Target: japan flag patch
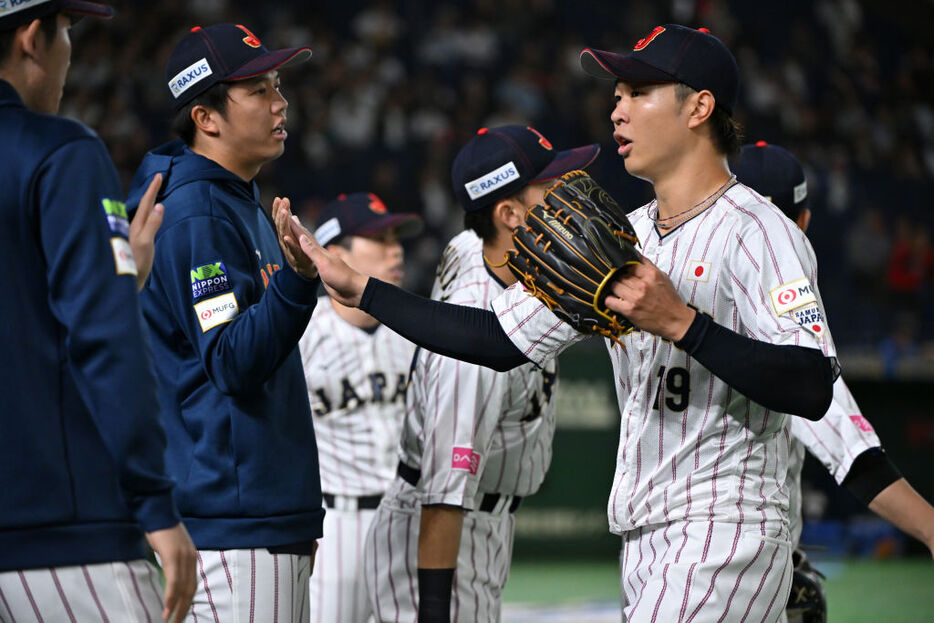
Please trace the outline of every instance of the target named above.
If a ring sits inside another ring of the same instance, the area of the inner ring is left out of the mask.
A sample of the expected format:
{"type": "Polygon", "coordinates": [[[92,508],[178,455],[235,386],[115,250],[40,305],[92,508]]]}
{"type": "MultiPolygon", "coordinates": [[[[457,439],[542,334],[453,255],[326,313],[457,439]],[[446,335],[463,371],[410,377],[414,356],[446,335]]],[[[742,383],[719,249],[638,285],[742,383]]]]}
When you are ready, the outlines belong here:
{"type": "Polygon", "coordinates": [[[709,277],[711,270],[711,263],[698,260],[691,260],[688,265],[686,276],[686,279],[690,281],[701,282],[705,283],[709,281],[709,277]]]}

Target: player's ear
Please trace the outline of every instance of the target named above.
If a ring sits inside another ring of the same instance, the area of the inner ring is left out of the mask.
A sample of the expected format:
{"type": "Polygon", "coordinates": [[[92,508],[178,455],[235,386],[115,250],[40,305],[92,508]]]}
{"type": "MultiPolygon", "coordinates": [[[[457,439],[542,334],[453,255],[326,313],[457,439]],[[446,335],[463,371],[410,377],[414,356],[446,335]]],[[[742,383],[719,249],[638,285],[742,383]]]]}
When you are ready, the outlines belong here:
{"type": "Polygon", "coordinates": [[[715,105],[715,99],[712,93],[708,90],[703,90],[689,95],[683,106],[688,110],[688,128],[693,129],[698,127],[708,120],[713,113],[715,105]]]}
{"type": "Polygon", "coordinates": [[[525,206],[515,198],[510,197],[499,200],[494,206],[492,215],[495,224],[503,226],[511,232],[514,229],[524,223],[525,206]]]}
{"type": "Polygon", "coordinates": [[[200,131],[209,136],[215,137],[219,135],[219,127],[217,121],[219,114],[217,110],[201,105],[196,105],[191,110],[190,114],[196,130],[200,131]]]}
{"type": "Polygon", "coordinates": [[[41,20],[37,18],[28,23],[17,28],[14,37],[14,48],[18,48],[25,57],[35,61],[41,56],[42,52],[49,44],[41,27],[41,20]]]}
{"type": "Polygon", "coordinates": [[[802,232],[806,232],[810,222],[812,214],[807,207],[800,212],[798,217],[796,223],[802,231],[802,232]]]}

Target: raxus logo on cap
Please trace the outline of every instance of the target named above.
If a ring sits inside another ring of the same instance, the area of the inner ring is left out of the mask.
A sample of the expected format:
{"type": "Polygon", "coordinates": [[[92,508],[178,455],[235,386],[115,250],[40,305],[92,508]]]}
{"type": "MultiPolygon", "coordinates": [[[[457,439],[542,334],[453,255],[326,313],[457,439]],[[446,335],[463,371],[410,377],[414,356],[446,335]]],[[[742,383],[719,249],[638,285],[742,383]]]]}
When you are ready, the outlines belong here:
{"type": "Polygon", "coordinates": [[[452,166],[452,183],[455,194],[464,209],[470,211],[481,209],[518,192],[527,185],[556,178],[570,171],[585,168],[595,159],[599,152],[599,145],[590,145],[556,153],[552,143],[531,126],[508,125],[491,128],[481,128],[473,138],[460,150],[452,166]]]}
{"type": "Polygon", "coordinates": [[[249,79],[266,73],[272,70],[305,61],[312,55],[308,47],[268,50],[257,36],[243,25],[226,23],[202,27],[194,27],[173,49],[166,67],[166,80],[175,102],[175,109],[179,110],[216,83],[249,79]]]}

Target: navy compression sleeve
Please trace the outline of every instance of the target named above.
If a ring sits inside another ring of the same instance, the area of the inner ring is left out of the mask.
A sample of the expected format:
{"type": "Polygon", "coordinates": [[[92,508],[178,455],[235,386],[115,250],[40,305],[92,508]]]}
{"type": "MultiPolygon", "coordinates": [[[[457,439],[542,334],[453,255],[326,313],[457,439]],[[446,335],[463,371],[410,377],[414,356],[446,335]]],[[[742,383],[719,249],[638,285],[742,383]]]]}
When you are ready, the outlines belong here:
{"type": "Polygon", "coordinates": [[[830,406],[833,392],[832,386],[838,374],[835,360],[826,358],[819,350],[792,345],[776,345],[742,336],[714,322],[710,316],[698,312],[684,337],[675,344],[722,380],[750,399],[770,409],[819,421],[830,406]]]}
{"type": "Polygon", "coordinates": [[[393,330],[419,346],[436,353],[500,371],[505,371],[530,362],[506,336],[493,311],[439,302],[419,296],[374,278],[369,278],[361,299],[360,308],[393,330]]]}

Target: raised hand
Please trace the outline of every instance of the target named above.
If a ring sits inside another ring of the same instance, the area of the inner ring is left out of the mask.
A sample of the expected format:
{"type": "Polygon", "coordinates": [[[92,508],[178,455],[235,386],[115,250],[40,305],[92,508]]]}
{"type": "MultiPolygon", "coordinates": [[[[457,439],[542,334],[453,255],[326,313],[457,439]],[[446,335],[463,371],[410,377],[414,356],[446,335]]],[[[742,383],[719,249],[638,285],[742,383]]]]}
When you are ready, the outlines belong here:
{"type": "Polygon", "coordinates": [[[318,273],[330,296],[338,302],[347,306],[358,307],[369,277],[358,273],[337,257],[320,246],[311,235],[295,218],[290,221],[293,238],[298,239],[304,255],[312,261],[317,268],[318,273]]]}
{"type": "Polygon", "coordinates": [[[149,275],[152,267],[154,255],[154,237],[162,223],[164,214],[164,206],[154,202],[162,183],[162,175],[157,173],[151,181],[149,186],[141,199],[136,213],[129,226],[129,241],[137,267],[137,290],[142,290],[149,275]]]}
{"type": "Polygon", "coordinates": [[[289,199],[276,197],[273,202],[272,211],[273,217],[276,227],[279,243],[287,262],[298,273],[309,280],[317,277],[317,270],[311,259],[306,256],[298,242],[298,237],[292,234],[290,228],[290,223],[298,219],[291,214],[289,199]]]}

